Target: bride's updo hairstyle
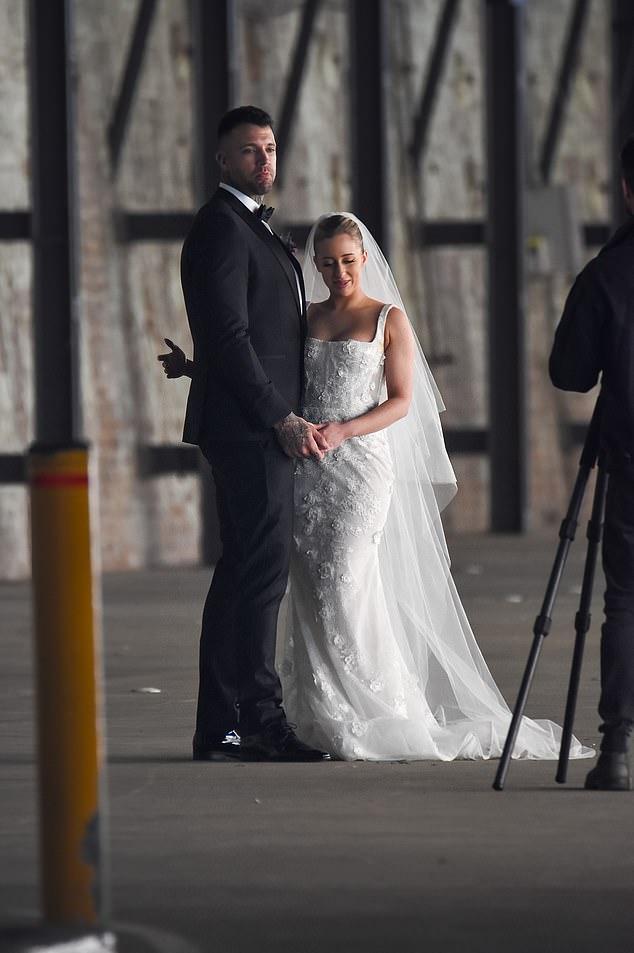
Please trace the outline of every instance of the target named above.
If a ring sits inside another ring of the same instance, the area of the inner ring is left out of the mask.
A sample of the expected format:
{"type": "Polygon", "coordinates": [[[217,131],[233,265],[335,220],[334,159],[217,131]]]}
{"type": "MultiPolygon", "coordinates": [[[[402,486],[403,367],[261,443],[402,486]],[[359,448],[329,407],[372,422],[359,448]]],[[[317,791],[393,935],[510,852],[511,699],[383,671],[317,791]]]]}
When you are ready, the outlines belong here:
{"type": "Polygon", "coordinates": [[[316,252],[319,242],[335,237],[336,235],[347,234],[360,246],[362,253],[365,249],[362,234],[360,228],[354,220],[338,213],[325,217],[318,221],[315,229],[314,240],[314,248],[316,252]]]}

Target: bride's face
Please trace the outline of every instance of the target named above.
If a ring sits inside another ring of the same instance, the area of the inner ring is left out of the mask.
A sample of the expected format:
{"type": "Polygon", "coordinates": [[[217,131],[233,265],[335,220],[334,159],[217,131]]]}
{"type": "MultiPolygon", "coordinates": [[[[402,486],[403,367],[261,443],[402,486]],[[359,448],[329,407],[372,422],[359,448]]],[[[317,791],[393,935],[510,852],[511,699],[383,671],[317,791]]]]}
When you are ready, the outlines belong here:
{"type": "Polygon", "coordinates": [[[367,257],[367,251],[363,251],[361,245],[350,235],[342,233],[331,238],[322,240],[316,245],[314,261],[316,266],[332,296],[341,297],[348,297],[361,288],[361,273],[367,257]]]}

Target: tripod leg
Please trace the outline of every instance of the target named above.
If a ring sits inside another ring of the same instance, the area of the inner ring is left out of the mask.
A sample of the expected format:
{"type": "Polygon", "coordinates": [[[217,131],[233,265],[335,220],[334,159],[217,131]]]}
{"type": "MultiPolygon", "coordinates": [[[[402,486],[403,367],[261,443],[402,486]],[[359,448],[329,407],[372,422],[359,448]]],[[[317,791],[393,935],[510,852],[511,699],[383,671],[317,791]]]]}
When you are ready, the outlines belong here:
{"type": "Polygon", "coordinates": [[[552,620],[551,614],[560,583],[570,546],[575,537],[579,512],[590,473],[595,458],[590,462],[586,446],[567,512],[560,528],[559,543],[540,612],[535,621],[533,629],[534,638],[525,669],[520,689],[493,786],[494,790],[503,790],[510,759],[513,751],[544,638],[549,632],[552,620]]]}
{"type": "Polygon", "coordinates": [[[531,686],[543,640],[550,630],[552,609],[556,598],[570,546],[575,537],[580,509],[590,473],[598,458],[602,409],[602,399],[599,395],[587,432],[580,460],[579,469],[566,515],[561,525],[559,535],[559,543],[540,612],[535,621],[533,629],[534,638],[507,736],[493,785],[494,790],[502,790],[519,729],[529,691],[531,686]]]}
{"type": "Polygon", "coordinates": [[[556,782],[562,783],[566,781],[569,755],[586,637],[591,621],[590,611],[597,559],[603,532],[608,475],[603,468],[599,466],[591,515],[587,532],[588,545],[578,612],[575,617],[575,630],[576,634],[562,734],[556,782]]]}

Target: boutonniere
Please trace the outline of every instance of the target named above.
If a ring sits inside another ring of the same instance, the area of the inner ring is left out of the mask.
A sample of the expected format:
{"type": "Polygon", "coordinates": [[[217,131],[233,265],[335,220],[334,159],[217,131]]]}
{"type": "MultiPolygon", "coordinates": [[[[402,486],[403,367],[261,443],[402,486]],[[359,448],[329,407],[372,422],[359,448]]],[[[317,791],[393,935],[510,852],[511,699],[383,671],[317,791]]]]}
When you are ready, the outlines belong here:
{"type": "Polygon", "coordinates": [[[281,240],[291,255],[295,255],[297,251],[297,246],[294,241],[291,232],[288,232],[284,235],[280,236],[281,240]]]}

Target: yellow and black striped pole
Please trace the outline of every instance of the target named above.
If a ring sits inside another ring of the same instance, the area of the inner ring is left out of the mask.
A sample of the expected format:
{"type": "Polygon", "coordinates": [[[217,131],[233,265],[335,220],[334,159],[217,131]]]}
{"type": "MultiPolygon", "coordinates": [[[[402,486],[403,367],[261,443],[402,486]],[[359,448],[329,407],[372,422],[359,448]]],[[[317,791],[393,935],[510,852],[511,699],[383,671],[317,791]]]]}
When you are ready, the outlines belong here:
{"type": "Polygon", "coordinates": [[[102,764],[100,663],[94,604],[89,511],[88,452],[86,448],[58,449],[38,448],[36,444],[29,454],[29,474],[31,497],[33,591],[37,695],[42,912],[46,920],[53,923],[98,923],[102,917],[100,837],[100,781],[102,764]]]}
{"type": "Polygon", "coordinates": [[[28,0],[28,64],[31,141],[31,235],[33,258],[34,443],[29,452],[29,481],[31,498],[34,652],[36,664],[41,910],[44,923],[66,929],[102,927],[107,918],[105,860],[103,855],[105,802],[102,797],[101,676],[97,614],[93,591],[87,450],[83,437],[81,374],[80,370],[82,309],[79,282],[79,199],[76,160],[75,41],[73,0],[28,0]]]}

